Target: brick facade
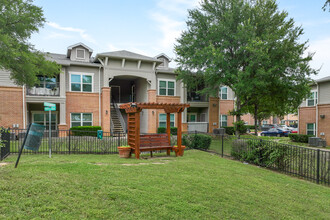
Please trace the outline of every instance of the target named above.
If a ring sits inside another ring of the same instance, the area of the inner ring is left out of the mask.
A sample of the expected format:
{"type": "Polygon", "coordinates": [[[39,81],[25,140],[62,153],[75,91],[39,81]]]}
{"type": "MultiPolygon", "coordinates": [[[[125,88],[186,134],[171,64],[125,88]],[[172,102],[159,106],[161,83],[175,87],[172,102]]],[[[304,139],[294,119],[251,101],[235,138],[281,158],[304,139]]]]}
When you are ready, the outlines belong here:
{"type": "Polygon", "coordinates": [[[22,87],[0,87],[0,96],[1,100],[0,109],[0,126],[7,127],[13,127],[13,124],[18,124],[20,129],[24,129],[23,120],[23,91],[22,87]]]}
{"type": "Polygon", "coordinates": [[[234,116],[231,116],[229,112],[233,110],[234,108],[234,100],[220,100],[220,114],[223,115],[227,115],[227,126],[233,126],[234,118],[234,116]]]}
{"type": "Polygon", "coordinates": [[[299,110],[299,134],[306,134],[307,132],[307,124],[310,123],[316,123],[316,108],[315,106],[313,107],[300,107],[299,110]]]}
{"type": "Polygon", "coordinates": [[[330,125],[329,121],[330,115],[330,104],[327,104],[321,105],[319,103],[318,108],[318,130],[317,128],[318,133],[317,136],[325,139],[328,145],[330,144],[330,125]],[[324,135],[320,135],[323,133],[324,133],[324,135]],[[322,114],[322,118],[321,116],[322,114]],[[323,116],[324,114],[324,118],[323,116]]]}
{"type": "Polygon", "coordinates": [[[219,127],[219,98],[210,97],[209,100],[209,132],[213,132],[213,128],[214,129],[219,127]]]}
{"type": "MultiPolygon", "coordinates": [[[[180,103],[180,96],[158,96],[157,94],[156,98],[156,102],[159,103],[180,103]]],[[[156,126],[158,129],[159,121],[159,114],[164,113],[165,113],[165,111],[161,109],[156,109],[158,110],[154,110],[156,114],[156,126]]],[[[174,123],[176,128],[177,124],[177,113],[175,113],[175,121],[174,123]]],[[[157,132],[156,130],[155,133],[157,132]]],[[[151,123],[153,123],[152,121],[151,123]]]]}
{"type": "Polygon", "coordinates": [[[101,122],[102,130],[105,132],[110,132],[110,117],[111,115],[110,106],[111,88],[109,87],[103,87],[101,91],[101,122]]]}
{"type": "MultiPolygon", "coordinates": [[[[148,133],[157,133],[157,127],[158,127],[157,123],[157,119],[158,117],[155,112],[157,112],[156,111],[152,109],[148,109],[148,133]]],[[[156,90],[148,90],[148,102],[157,102],[157,99],[156,90]]]]}
{"type": "MultiPolygon", "coordinates": [[[[101,125],[99,121],[99,94],[97,93],[74,92],[73,92],[66,92],[66,121],[68,125],[68,127],[71,127],[71,113],[92,113],[93,115],[93,126],[101,126],[101,125]]],[[[110,119],[109,122],[110,124],[110,119]]]]}

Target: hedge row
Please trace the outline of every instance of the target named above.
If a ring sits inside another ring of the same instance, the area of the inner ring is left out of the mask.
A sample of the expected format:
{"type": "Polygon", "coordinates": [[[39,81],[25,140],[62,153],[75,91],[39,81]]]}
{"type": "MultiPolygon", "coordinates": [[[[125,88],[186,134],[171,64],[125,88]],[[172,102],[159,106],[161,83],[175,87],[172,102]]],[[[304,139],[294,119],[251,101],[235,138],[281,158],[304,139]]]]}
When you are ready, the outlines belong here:
{"type": "Polygon", "coordinates": [[[92,136],[96,137],[97,135],[97,130],[102,130],[101,127],[102,126],[77,126],[75,127],[71,127],[70,130],[72,131],[72,135],[75,136],[92,136]]]}
{"type": "MultiPolygon", "coordinates": [[[[235,127],[231,126],[226,126],[228,127],[224,127],[225,129],[226,134],[230,135],[234,135],[235,133],[235,127]]],[[[240,132],[240,134],[243,134],[247,132],[247,126],[243,125],[245,126],[241,127],[240,132]]]]}
{"type": "Polygon", "coordinates": [[[291,141],[296,142],[304,143],[308,143],[308,138],[310,137],[314,137],[314,135],[310,135],[298,134],[290,134],[288,135],[291,141]]]}
{"type": "Polygon", "coordinates": [[[210,147],[212,139],[210,136],[203,134],[184,134],[182,140],[182,145],[184,145],[190,148],[195,149],[208,150],[210,147]]]}
{"type": "MultiPolygon", "coordinates": [[[[166,133],[166,128],[164,127],[158,127],[157,132],[159,134],[166,133]]],[[[177,127],[171,127],[170,130],[171,134],[173,135],[177,135],[177,127]]]]}

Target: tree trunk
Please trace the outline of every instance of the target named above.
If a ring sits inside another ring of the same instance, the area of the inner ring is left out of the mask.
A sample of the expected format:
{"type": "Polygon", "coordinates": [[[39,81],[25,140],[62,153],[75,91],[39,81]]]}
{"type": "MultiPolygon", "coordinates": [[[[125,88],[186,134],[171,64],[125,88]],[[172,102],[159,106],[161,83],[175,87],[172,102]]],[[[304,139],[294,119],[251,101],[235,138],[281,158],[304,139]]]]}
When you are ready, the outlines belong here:
{"type": "Polygon", "coordinates": [[[258,136],[258,122],[257,124],[258,120],[258,106],[257,105],[253,106],[255,107],[254,112],[254,123],[255,127],[254,125],[255,129],[255,136],[258,136]]]}
{"type": "Polygon", "coordinates": [[[240,130],[239,132],[240,128],[241,114],[240,112],[241,108],[241,102],[239,98],[237,96],[236,103],[236,119],[235,130],[235,134],[238,139],[240,138],[240,130]]]}

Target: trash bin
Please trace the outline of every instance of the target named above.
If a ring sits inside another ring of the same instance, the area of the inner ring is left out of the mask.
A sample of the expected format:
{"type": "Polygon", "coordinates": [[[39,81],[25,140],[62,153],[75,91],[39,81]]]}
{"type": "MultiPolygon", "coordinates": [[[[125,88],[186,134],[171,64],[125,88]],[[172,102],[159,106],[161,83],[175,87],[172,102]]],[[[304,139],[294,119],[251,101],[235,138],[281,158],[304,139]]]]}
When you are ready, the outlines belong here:
{"type": "Polygon", "coordinates": [[[102,140],[103,138],[103,130],[98,130],[97,133],[97,138],[102,140]]]}
{"type": "Polygon", "coordinates": [[[33,122],[28,133],[26,139],[24,146],[24,149],[32,150],[34,151],[38,151],[39,148],[44,134],[45,126],[34,123],[33,122]]]}

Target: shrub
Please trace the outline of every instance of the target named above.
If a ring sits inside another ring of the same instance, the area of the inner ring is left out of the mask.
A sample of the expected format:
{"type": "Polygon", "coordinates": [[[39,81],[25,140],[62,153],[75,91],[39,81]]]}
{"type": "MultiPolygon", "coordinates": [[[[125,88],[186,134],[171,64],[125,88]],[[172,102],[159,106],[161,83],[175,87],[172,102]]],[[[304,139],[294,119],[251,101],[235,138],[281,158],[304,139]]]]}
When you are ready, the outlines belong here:
{"type": "MultiPolygon", "coordinates": [[[[226,134],[230,135],[234,135],[235,133],[235,127],[231,126],[226,126],[228,127],[224,127],[225,129],[226,134]]],[[[247,128],[244,124],[243,126],[241,126],[240,130],[240,134],[243,134],[247,132],[247,128]]]]}
{"type": "Polygon", "coordinates": [[[75,127],[71,127],[70,130],[72,131],[72,135],[75,136],[92,136],[97,137],[97,130],[101,130],[101,126],[77,126],[75,127]]]}
{"type": "MultiPolygon", "coordinates": [[[[157,132],[157,133],[162,134],[162,133],[166,133],[166,128],[164,127],[158,127],[157,132]]],[[[170,130],[171,134],[173,135],[177,135],[177,127],[171,127],[170,130]]]]}
{"type": "Polygon", "coordinates": [[[310,137],[314,137],[314,135],[310,135],[296,134],[290,134],[288,135],[291,141],[296,142],[304,143],[308,143],[308,138],[310,137]]]}
{"type": "Polygon", "coordinates": [[[260,166],[269,167],[275,167],[281,169],[285,168],[285,161],[288,155],[288,147],[280,144],[275,147],[269,144],[268,142],[252,140],[245,141],[243,140],[236,140],[233,144],[231,155],[236,159],[243,161],[249,162],[260,166]]]}
{"type": "Polygon", "coordinates": [[[184,136],[183,134],[182,144],[190,148],[196,149],[207,150],[208,150],[211,144],[212,139],[210,136],[203,134],[188,134],[190,135],[185,134],[184,136]]]}

